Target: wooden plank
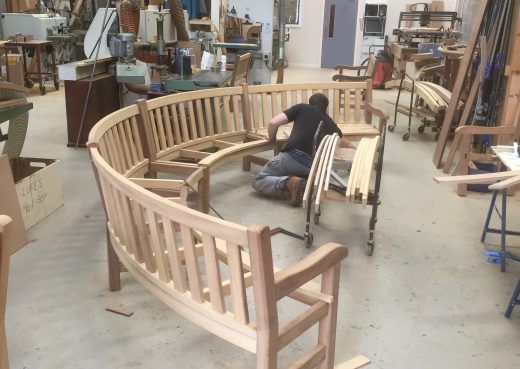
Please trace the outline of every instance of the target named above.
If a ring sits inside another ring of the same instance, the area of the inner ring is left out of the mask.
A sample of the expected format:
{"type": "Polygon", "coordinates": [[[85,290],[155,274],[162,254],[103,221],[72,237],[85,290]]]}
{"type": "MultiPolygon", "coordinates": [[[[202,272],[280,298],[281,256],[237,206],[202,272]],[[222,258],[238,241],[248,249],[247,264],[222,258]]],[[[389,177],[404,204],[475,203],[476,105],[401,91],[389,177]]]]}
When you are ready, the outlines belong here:
{"type": "Polygon", "coordinates": [[[316,158],[319,158],[322,154],[326,145],[326,140],[322,139],[317,151],[316,151],[314,159],[312,163],[303,197],[302,203],[304,208],[306,207],[312,189],[314,184],[314,180],[316,177],[317,170],[319,165],[319,160],[316,160],[316,158]]]}
{"type": "Polygon", "coordinates": [[[231,286],[231,295],[235,320],[241,324],[249,324],[249,316],[246,296],[244,276],[244,271],[242,263],[241,254],[239,246],[228,241],[226,246],[227,250],[229,271],[231,286]]]}
{"type": "Polygon", "coordinates": [[[322,302],[318,302],[312,306],[303,313],[283,326],[279,328],[278,350],[282,349],[299,336],[305,332],[320,320],[328,314],[328,304],[322,302]]]}
{"type": "Polygon", "coordinates": [[[367,365],[371,363],[371,360],[366,357],[363,355],[359,355],[347,361],[342,363],[335,366],[334,369],[357,369],[367,365]]]}
{"type": "Polygon", "coordinates": [[[134,314],[134,312],[124,307],[117,305],[110,305],[106,307],[105,310],[111,312],[128,317],[129,317],[134,314]]]}
{"type": "Polygon", "coordinates": [[[433,177],[434,181],[440,184],[458,184],[462,183],[469,184],[481,184],[492,183],[520,175],[520,171],[506,171],[508,172],[503,172],[480,174],[471,175],[455,176],[439,176],[433,177]]]}
{"type": "Polygon", "coordinates": [[[466,74],[472,62],[473,55],[484,19],[484,17],[491,3],[491,0],[482,0],[475,15],[472,30],[469,35],[463,59],[461,61],[458,74],[455,83],[451,101],[449,103],[441,129],[433,158],[433,162],[436,167],[439,168],[441,164],[449,132],[460,97],[466,74]]]}

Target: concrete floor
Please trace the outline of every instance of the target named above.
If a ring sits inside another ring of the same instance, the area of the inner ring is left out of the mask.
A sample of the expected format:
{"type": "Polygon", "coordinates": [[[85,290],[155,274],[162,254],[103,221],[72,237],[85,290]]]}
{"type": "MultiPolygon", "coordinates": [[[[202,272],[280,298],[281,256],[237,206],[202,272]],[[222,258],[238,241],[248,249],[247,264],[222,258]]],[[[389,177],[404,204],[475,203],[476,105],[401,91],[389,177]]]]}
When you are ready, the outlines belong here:
{"type": "MultiPolygon", "coordinates": [[[[479,240],[490,194],[471,193],[465,198],[457,197],[453,187],[436,185],[431,178],[440,173],[431,162],[435,144],[432,132],[418,136],[416,128],[408,143],[401,140],[406,118],[400,115],[395,133],[388,133],[375,254],[369,258],[365,252],[370,208],[326,201],[319,226],[312,226],[316,246],[331,241],[349,245],[349,255],[342,267],[337,336],[336,363],[360,354],[372,358],[372,369],[422,368],[520,369],[520,306],[508,321],[502,315],[520,274],[520,264],[509,262],[505,273],[501,273],[498,266],[486,262],[483,251],[496,248],[499,241],[497,236],[489,237],[490,244],[482,245],[479,240]]],[[[59,158],[62,162],[65,205],[28,231],[32,243],[12,256],[7,309],[7,332],[11,369],[169,368],[254,368],[254,356],[210,334],[181,317],[154,298],[127,274],[123,274],[123,290],[114,293],[108,292],[107,283],[104,217],[86,151],[66,148],[66,124],[63,89],[55,93],[50,85],[46,96],[30,95],[35,108],[30,115],[30,126],[23,157],[59,158]],[[108,304],[120,304],[134,311],[129,318],[104,311],[108,304]]],[[[264,223],[303,233],[305,221],[304,210],[291,208],[283,202],[264,199],[256,195],[248,184],[254,173],[243,173],[236,164],[218,170],[212,180],[212,205],[227,219],[245,224],[264,223]]],[[[304,248],[301,242],[281,234],[272,238],[275,264],[282,267],[301,259],[312,251],[304,248]]],[[[290,70],[286,71],[286,82],[329,81],[333,72],[329,70],[290,70]]],[[[520,199],[519,195],[509,198],[508,220],[511,228],[520,229],[520,199]]],[[[279,356],[281,364],[299,354],[306,340],[297,340],[279,356]]],[[[392,106],[383,100],[395,98],[395,92],[375,91],[376,103],[391,114],[392,106]]],[[[520,253],[520,239],[510,237],[511,251],[520,253]]],[[[290,316],[290,309],[281,313],[290,316]]]]}

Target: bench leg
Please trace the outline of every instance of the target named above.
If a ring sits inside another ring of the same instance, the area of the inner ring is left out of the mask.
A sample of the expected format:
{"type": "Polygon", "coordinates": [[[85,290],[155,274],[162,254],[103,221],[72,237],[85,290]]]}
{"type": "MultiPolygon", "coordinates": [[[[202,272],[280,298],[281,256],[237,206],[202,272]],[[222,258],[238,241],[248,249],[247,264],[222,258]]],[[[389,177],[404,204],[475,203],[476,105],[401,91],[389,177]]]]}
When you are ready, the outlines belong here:
{"type": "Polygon", "coordinates": [[[208,214],[210,209],[209,205],[210,193],[210,168],[203,168],[203,178],[199,181],[198,186],[198,199],[199,211],[204,212],[202,213],[208,214]]]}
{"type": "Polygon", "coordinates": [[[333,300],[329,305],[329,310],[327,315],[319,322],[318,343],[323,344],[326,348],[326,356],[323,362],[320,364],[319,369],[333,369],[334,367],[335,346],[338,304],[339,284],[340,268],[340,264],[337,264],[325,272],[322,276],[321,288],[322,292],[333,296],[333,300]]]}
{"type": "Polygon", "coordinates": [[[121,280],[120,276],[121,270],[121,265],[119,259],[112,246],[109,234],[107,228],[107,244],[108,262],[109,284],[109,291],[117,291],[121,289],[121,280]]]}

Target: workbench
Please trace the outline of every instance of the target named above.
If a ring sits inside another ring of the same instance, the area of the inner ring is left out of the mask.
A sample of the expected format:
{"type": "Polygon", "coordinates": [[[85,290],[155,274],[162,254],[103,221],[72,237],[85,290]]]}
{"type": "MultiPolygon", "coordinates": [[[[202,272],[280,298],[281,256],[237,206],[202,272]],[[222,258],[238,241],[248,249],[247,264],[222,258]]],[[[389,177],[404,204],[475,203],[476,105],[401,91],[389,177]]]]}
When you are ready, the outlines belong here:
{"type": "Polygon", "coordinates": [[[227,86],[231,80],[233,72],[231,71],[205,71],[201,71],[195,74],[182,76],[178,75],[172,75],[172,77],[162,82],[164,90],[168,91],[172,90],[177,91],[190,91],[227,86]]]}
{"type": "MultiPolygon", "coordinates": [[[[505,272],[505,260],[510,259],[516,261],[520,261],[520,257],[512,254],[506,251],[506,235],[520,236],[520,232],[517,231],[507,230],[506,224],[507,216],[507,195],[508,189],[505,188],[500,190],[494,190],[490,204],[481,238],[481,242],[484,242],[486,237],[487,233],[493,233],[501,235],[499,256],[501,271],[505,272]],[[489,228],[489,224],[495,207],[497,197],[500,191],[502,196],[501,212],[500,216],[501,220],[501,225],[500,229],[489,228]]],[[[505,166],[510,170],[520,170],[520,158],[513,151],[513,146],[492,146],[491,149],[505,166]]]]}
{"type": "MultiPolygon", "coordinates": [[[[15,41],[9,41],[1,45],[7,61],[7,57],[10,51],[14,50],[17,51],[20,47],[22,50],[23,60],[24,78],[26,87],[31,88],[34,84],[34,80],[39,83],[40,94],[44,95],[46,91],[44,84],[46,80],[51,79],[53,80],[56,90],[59,90],[59,81],[57,77],[55,56],[54,53],[54,46],[52,41],[40,40],[32,40],[30,41],[17,42],[15,41]],[[49,72],[43,72],[41,52],[45,52],[51,55],[51,63],[49,72]],[[35,57],[37,72],[31,72],[27,65],[27,54],[28,50],[34,52],[34,59],[35,57]]],[[[7,77],[9,80],[9,70],[7,67],[7,77]]]]}

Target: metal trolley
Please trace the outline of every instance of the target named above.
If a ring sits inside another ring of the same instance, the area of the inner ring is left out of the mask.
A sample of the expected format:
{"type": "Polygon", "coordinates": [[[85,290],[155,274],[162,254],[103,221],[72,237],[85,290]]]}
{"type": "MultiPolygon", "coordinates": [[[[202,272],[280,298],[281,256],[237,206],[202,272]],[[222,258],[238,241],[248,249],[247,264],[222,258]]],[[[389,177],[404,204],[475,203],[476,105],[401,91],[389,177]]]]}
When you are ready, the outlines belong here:
{"type": "MultiPolygon", "coordinates": [[[[373,206],[369,223],[369,237],[367,243],[367,254],[372,256],[374,249],[374,236],[378,207],[380,203],[379,197],[382,174],[386,129],[382,129],[382,135],[370,138],[362,138],[355,153],[349,177],[346,183],[332,168],[337,144],[339,138],[337,134],[325,136],[317,149],[309,175],[303,198],[303,205],[307,211],[304,239],[305,247],[311,247],[313,240],[313,235],[310,231],[311,214],[315,224],[319,224],[319,220],[321,213],[321,203],[323,199],[358,203],[373,206]],[[370,189],[370,178],[375,171],[374,189],[370,189]]],[[[318,138],[320,129],[315,136],[315,142],[319,142],[318,138]]]]}

